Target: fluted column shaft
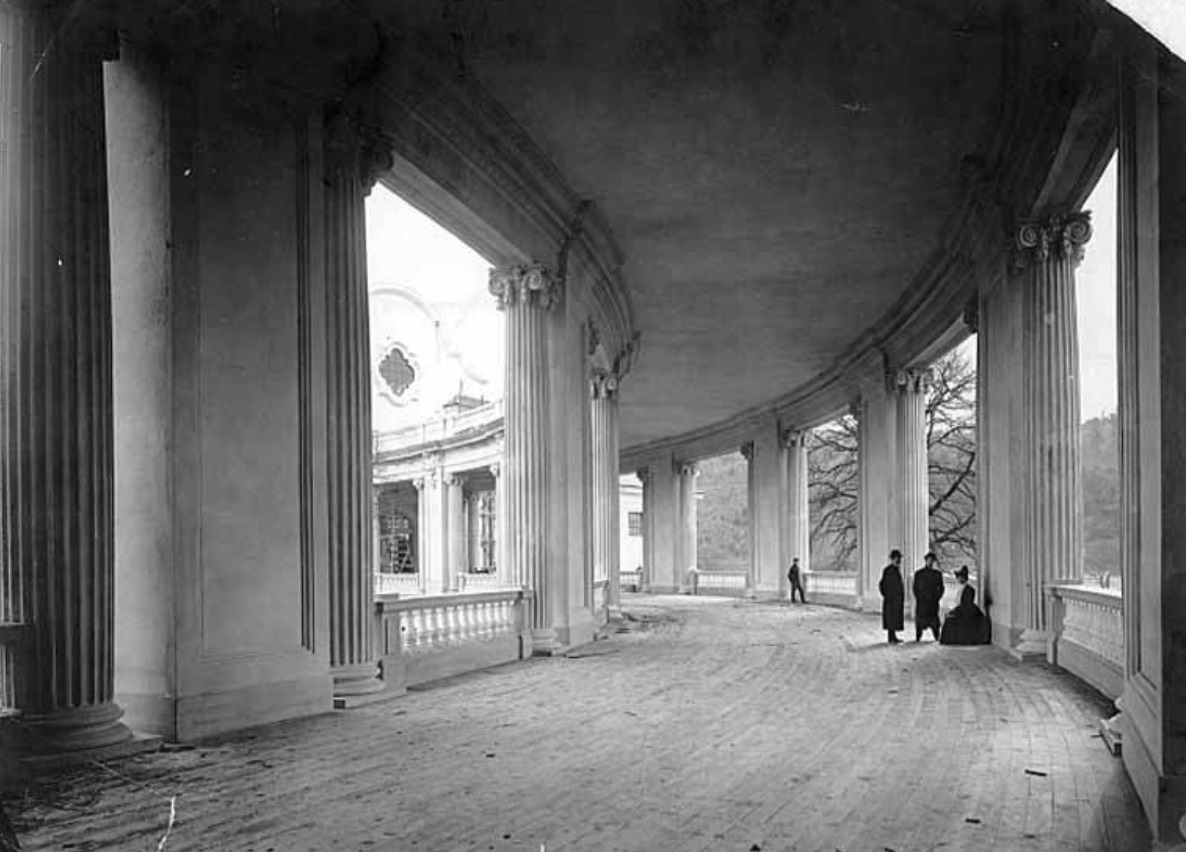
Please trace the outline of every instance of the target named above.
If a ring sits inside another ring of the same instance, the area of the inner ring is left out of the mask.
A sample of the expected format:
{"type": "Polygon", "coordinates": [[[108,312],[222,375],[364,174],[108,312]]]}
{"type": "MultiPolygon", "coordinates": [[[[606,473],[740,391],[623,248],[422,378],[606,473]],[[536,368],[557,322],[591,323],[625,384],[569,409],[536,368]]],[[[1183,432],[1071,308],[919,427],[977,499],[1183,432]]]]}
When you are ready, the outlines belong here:
{"type": "Polygon", "coordinates": [[[370,158],[357,125],[342,113],[327,118],[325,196],[327,365],[326,380],[328,416],[327,457],[329,552],[330,658],[336,700],[382,690],[372,641],[373,569],[372,537],[372,445],[368,285],[366,271],[365,198],[370,186],[370,158]]]}
{"type": "Polygon", "coordinates": [[[1020,226],[1016,236],[1019,266],[1023,280],[1023,318],[1025,439],[1028,456],[1027,479],[1026,627],[1040,636],[1048,629],[1044,586],[1055,580],[1080,580],[1082,539],[1081,525],[1082,497],[1080,476],[1078,351],[1074,272],[1091,232],[1089,216],[1085,212],[1020,226]]]}
{"type": "Polygon", "coordinates": [[[600,373],[593,376],[591,384],[592,453],[594,580],[607,582],[607,606],[612,610],[620,607],[620,544],[618,536],[619,490],[618,478],[617,421],[617,379],[615,375],[600,373]]]}
{"type": "Polygon", "coordinates": [[[786,450],[787,476],[787,514],[788,532],[785,556],[788,561],[798,557],[801,570],[805,572],[810,569],[810,543],[807,442],[808,431],[790,431],[783,437],[786,450]]]}
{"type": "Polygon", "coordinates": [[[507,538],[506,513],[505,479],[502,475],[502,465],[497,463],[490,466],[489,470],[495,481],[495,522],[496,536],[495,557],[496,573],[503,584],[507,583],[507,571],[506,542],[507,538]]]}
{"type": "Polygon", "coordinates": [[[644,468],[637,471],[637,477],[641,484],[641,498],[643,527],[642,546],[643,574],[640,580],[640,591],[645,593],[651,591],[655,561],[655,492],[653,479],[649,469],[644,468]]]}
{"type": "MultiPolygon", "coordinates": [[[[923,558],[929,547],[929,491],[926,406],[931,374],[925,370],[898,371],[894,379],[897,394],[898,494],[898,523],[897,546],[903,553],[904,579],[909,579],[923,564],[923,558]]],[[[907,606],[912,605],[913,595],[907,595],[907,606]]]]}
{"type": "Polygon", "coordinates": [[[591,392],[592,495],[593,548],[594,581],[608,580],[609,555],[611,548],[609,538],[609,458],[609,415],[612,377],[596,374],[590,382],[591,392]]]}
{"type": "Polygon", "coordinates": [[[20,2],[0,6],[0,410],[0,620],[25,624],[20,658],[8,657],[16,676],[14,700],[31,732],[27,747],[40,752],[66,752],[114,744],[131,737],[114,702],[113,433],[112,324],[102,68],[103,48],[91,23],[72,16],[64,4],[20,2]]]}
{"type": "Polygon", "coordinates": [[[467,571],[467,556],[468,546],[464,507],[464,487],[462,479],[456,476],[450,476],[445,478],[445,506],[447,514],[444,530],[448,553],[446,586],[449,591],[457,591],[460,587],[460,576],[467,571]]]}
{"type": "Polygon", "coordinates": [[[548,391],[546,331],[546,312],[558,301],[558,282],[541,266],[518,266],[491,271],[490,288],[506,318],[506,345],[504,398],[506,455],[504,471],[508,538],[508,581],[531,590],[533,601],[528,623],[536,639],[548,641],[552,632],[547,606],[550,591],[546,562],[546,543],[548,468],[548,391]]]}
{"type": "Polygon", "coordinates": [[[620,612],[621,604],[621,493],[619,469],[620,445],[618,394],[616,388],[608,400],[607,417],[608,458],[607,483],[608,490],[607,525],[608,550],[607,554],[608,586],[608,605],[611,615],[620,612]]]}
{"type": "Polygon", "coordinates": [[[755,449],[752,441],[741,445],[740,451],[746,462],[747,480],[747,539],[749,555],[745,585],[746,596],[753,596],[756,592],[759,570],[758,560],[757,509],[757,473],[755,467],[755,449]]]}
{"type": "Polygon", "coordinates": [[[417,526],[415,546],[415,560],[419,589],[423,593],[428,591],[429,566],[432,558],[432,540],[430,516],[430,502],[428,490],[430,486],[429,477],[420,477],[413,482],[417,495],[417,526]]]}
{"type": "Polygon", "coordinates": [[[679,589],[682,593],[689,588],[690,580],[689,572],[697,567],[697,530],[696,479],[698,472],[696,465],[692,463],[685,463],[679,466],[679,514],[677,580],[679,589]]]}

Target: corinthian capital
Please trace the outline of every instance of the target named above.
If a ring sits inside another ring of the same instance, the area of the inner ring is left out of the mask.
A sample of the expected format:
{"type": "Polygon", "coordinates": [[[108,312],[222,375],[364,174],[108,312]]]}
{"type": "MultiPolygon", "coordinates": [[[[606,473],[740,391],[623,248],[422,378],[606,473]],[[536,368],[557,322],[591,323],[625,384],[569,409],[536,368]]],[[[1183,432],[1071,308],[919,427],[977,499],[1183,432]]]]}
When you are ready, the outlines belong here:
{"type": "Polygon", "coordinates": [[[933,376],[932,371],[928,368],[898,369],[893,378],[893,383],[899,391],[925,394],[929,389],[933,376]]]}
{"type": "Polygon", "coordinates": [[[806,442],[807,431],[793,428],[786,428],[781,430],[780,434],[781,444],[784,449],[793,449],[797,447],[804,446],[806,442]]]}
{"type": "Polygon", "coordinates": [[[489,290],[496,298],[499,310],[518,304],[529,306],[535,305],[547,310],[559,303],[561,294],[561,282],[548,268],[540,264],[518,265],[490,271],[489,290]]]}
{"type": "Polygon", "coordinates": [[[618,386],[618,380],[616,376],[611,373],[601,372],[596,372],[591,375],[590,384],[592,399],[612,399],[616,394],[618,386]]]}
{"type": "Polygon", "coordinates": [[[1092,236],[1092,230],[1089,211],[1060,215],[1056,215],[1041,221],[1023,223],[1018,226],[1015,235],[1016,262],[1019,267],[1055,260],[1066,260],[1075,265],[1082,261],[1085,245],[1092,236]]]}

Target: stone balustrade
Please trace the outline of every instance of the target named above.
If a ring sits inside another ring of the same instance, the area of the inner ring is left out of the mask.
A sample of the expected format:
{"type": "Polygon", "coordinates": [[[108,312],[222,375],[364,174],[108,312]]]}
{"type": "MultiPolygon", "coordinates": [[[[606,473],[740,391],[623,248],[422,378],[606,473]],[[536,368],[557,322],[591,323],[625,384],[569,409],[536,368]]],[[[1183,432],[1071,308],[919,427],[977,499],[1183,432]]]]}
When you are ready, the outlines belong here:
{"type": "Polygon", "coordinates": [[[375,601],[375,634],[385,680],[397,688],[411,686],[524,658],[531,654],[524,592],[520,589],[415,596],[410,599],[384,595],[375,601]]]}
{"type": "Polygon", "coordinates": [[[373,438],[374,455],[378,457],[384,454],[405,452],[408,448],[441,443],[473,431],[500,428],[504,412],[502,399],[454,414],[449,414],[410,426],[394,430],[374,433],[373,438]]]}
{"type": "Polygon", "coordinates": [[[813,603],[849,607],[854,607],[857,602],[857,572],[823,571],[808,571],[803,574],[804,589],[808,600],[813,603]]]}
{"type": "Polygon", "coordinates": [[[636,592],[642,590],[644,570],[641,567],[630,570],[620,570],[620,577],[621,589],[636,592]]]}
{"type": "Polygon", "coordinates": [[[464,573],[459,576],[459,586],[461,592],[501,590],[510,588],[499,573],[464,573]]]}
{"type": "Polygon", "coordinates": [[[419,573],[385,573],[375,572],[373,576],[374,588],[374,596],[397,595],[420,595],[421,591],[420,577],[419,573]]]}
{"type": "Polygon", "coordinates": [[[747,569],[743,567],[733,568],[719,567],[721,568],[694,568],[689,571],[690,587],[692,594],[708,594],[738,596],[744,596],[746,592],[747,569]]]}
{"type": "Polygon", "coordinates": [[[1124,644],[1123,599],[1119,592],[1070,584],[1050,584],[1046,588],[1050,616],[1047,658],[1049,662],[1067,670],[1114,700],[1122,693],[1124,679],[1124,644]]]}

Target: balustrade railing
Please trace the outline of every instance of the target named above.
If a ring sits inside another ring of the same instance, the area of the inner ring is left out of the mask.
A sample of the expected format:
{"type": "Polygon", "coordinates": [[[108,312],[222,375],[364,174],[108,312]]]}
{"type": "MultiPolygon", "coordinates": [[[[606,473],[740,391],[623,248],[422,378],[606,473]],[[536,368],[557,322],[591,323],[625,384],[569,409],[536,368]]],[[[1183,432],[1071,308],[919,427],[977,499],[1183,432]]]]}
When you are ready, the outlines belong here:
{"type": "Polygon", "coordinates": [[[416,573],[385,573],[377,572],[373,574],[374,580],[374,592],[375,596],[396,594],[403,595],[421,595],[420,575],[416,573]]]}
{"type": "Polygon", "coordinates": [[[809,571],[804,573],[804,587],[809,600],[817,596],[824,596],[842,599],[847,603],[849,598],[855,601],[857,594],[857,574],[853,572],[827,571],[809,571]]]}
{"type": "Polygon", "coordinates": [[[640,567],[630,570],[620,570],[619,574],[621,587],[623,590],[636,592],[641,590],[643,583],[643,579],[644,569],[640,567]]]}
{"type": "Polygon", "coordinates": [[[498,590],[510,588],[502,579],[498,572],[494,573],[464,573],[459,576],[459,587],[462,592],[498,590]]]}
{"type": "Polygon", "coordinates": [[[691,590],[693,594],[744,594],[746,590],[746,583],[748,572],[744,567],[709,567],[705,568],[694,568],[689,571],[691,590]]]}
{"type": "Polygon", "coordinates": [[[1048,645],[1048,662],[1068,670],[1114,700],[1122,693],[1124,678],[1124,645],[1123,600],[1119,592],[1070,584],[1052,584],[1046,589],[1050,610],[1050,627],[1048,645]]]}
{"type": "Polygon", "coordinates": [[[495,425],[503,416],[503,400],[497,400],[456,414],[448,414],[410,426],[373,434],[373,446],[375,455],[405,450],[409,447],[443,441],[469,431],[495,425]]]}
{"type": "Polygon", "coordinates": [[[518,588],[494,591],[425,595],[409,598],[382,597],[376,600],[376,639],[386,679],[389,671],[401,671],[409,686],[521,658],[530,652],[522,642],[526,621],[524,591],[518,588]]]}

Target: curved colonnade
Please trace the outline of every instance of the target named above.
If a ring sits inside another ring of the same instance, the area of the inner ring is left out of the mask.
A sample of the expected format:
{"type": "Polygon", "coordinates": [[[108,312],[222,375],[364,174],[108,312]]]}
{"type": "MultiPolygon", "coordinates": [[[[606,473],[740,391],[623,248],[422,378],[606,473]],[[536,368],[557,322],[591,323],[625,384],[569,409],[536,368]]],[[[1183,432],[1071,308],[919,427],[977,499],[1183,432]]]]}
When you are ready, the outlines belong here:
{"type": "MultiPolygon", "coordinates": [[[[608,485],[620,470],[643,470],[648,578],[652,588],[682,589],[693,540],[694,461],[739,446],[750,456],[752,592],[776,592],[787,555],[802,545],[803,430],[852,408],[861,426],[860,591],[867,600],[884,553],[896,542],[913,555],[926,546],[925,461],[917,440],[927,361],[972,325],[980,336],[980,543],[997,644],[1020,656],[1044,651],[1049,634],[1045,585],[1077,576],[1078,516],[1073,267],[1090,230],[1078,209],[1119,139],[1121,193],[1121,468],[1124,485],[1125,759],[1157,835],[1171,838],[1186,802],[1179,682],[1186,650],[1169,616],[1182,606],[1177,563],[1182,459],[1167,440],[1182,421],[1178,279],[1186,268],[1180,151],[1186,146],[1181,62],[1114,12],[1070,0],[1045,10],[1004,2],[998,23],[1003,62],[991,136],[966,158],[933,249],[890,307],[805,384],[770,388],[767,401],[690,429],[619,446],[633,410],[622,397],[658,328],[639,327],[625,258],[600,207],[573,189],[534,140],[439,40],[408,28],[390,39],[363,8],[268,17],[246,12],[221,28],[187,10],[139,18],[117,3],[108,19],[67,16],[62,7],[23,1],[4,4],[3,138],[4,208],[0,269],[3,333],[3,635],[6,708],[21,717],[15,739],[39,757],[97,753],[130,741],[131,728],[186,740],[322,710],[381,689],[372,631],[372,459],[361,198],[379,180],[458,234],[495,264],[490,290],[507,316],[506,449],[498,463],[505,506],[507,577],[525,589],[526,630],[536,651],[549,654],[591,640],[596,630],[595,572],[613,577],[608,485]]],[[[455,518],[460,485],[442,479],[438,512],[455,518]]]]}

